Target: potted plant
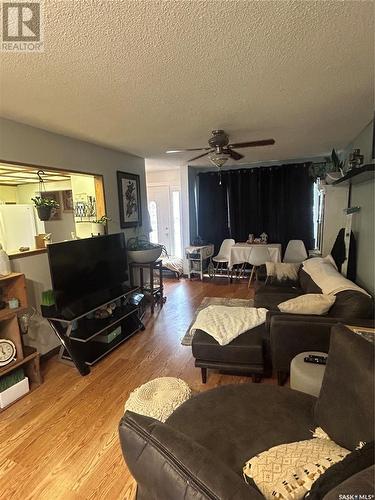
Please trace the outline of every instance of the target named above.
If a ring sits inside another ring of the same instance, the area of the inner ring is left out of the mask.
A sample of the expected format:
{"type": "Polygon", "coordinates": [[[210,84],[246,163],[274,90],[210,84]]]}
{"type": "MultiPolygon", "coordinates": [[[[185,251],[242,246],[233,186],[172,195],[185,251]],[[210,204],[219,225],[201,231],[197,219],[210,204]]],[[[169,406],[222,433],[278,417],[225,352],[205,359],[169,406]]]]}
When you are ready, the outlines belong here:
{"type": "Polygon", "coordinates": [[[59,204],[55,200],[48,198],[44,198],[40,196],[36,196],[36,197],[31,199],[34,203],[35,206],[38,213],[38,216],[41,221],[46,221],[50,220],[52,214],[55,209],[59,208],[59,204]]]}
{"type": "Polygon", "coordinates": [[[41,303],[41,312],[43,317],[50,317],[56,315],[57,312],[55,303],[55,299],[53,290],[50,289],[42,292],[41,303]]]}
{"type": "Polygon", "coordinates": [[[163,250],[163,246],[158,244],[151,243],[145,235],[141,235],[128,239],[127,243],[128,255],[130,260],[137,263],[151,263],[157,260],[160,256],[163,250]]]}
{"type": "Polygon", "coordinates": [[[321,163],[312,164],[310,168],[310,175],[316,182],[319,178],[320,181],[324,181],[328,184],[331,184],[335,181],[341,178],[344,174],[343,170],[345,162],[340,160],[334,148],[330,158],[326,158],[326,161],[321,163]]]}
{"type": "Polygon", "coordinates": [[[104,235],[105,233],[105,229],[107,222],[111,220],[112,219],[108,218],[105,214],[99,219],[95,220],[91,222],[91,231],[92,235],[104,235]]]}

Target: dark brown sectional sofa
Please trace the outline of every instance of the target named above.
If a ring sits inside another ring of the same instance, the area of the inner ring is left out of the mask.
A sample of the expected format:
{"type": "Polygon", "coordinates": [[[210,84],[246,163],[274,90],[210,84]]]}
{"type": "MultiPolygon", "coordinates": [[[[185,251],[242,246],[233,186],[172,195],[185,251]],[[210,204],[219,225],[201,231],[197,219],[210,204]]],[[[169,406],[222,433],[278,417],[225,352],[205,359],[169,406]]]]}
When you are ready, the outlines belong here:
{"type": "MultiPolygon", "coordinates": [[[[137,500],[262,500],[263,496],[254,483],[246,484],[242,476],[242,467],[247,460],[257,454],[279,444],[312,438],[312,430],[320,425],[338,444],[354,451],[359,441],[374,441],[374,371],[373,366],[374,344],[340,325],[334,327],[325,375],[321,392],[318,398],[282,387],[254,384],[227,385],[198,394],[180,406],[165,423],[127,411],[119,426],[121,445],[126,462],[138,485],[137,500]]],[[[316,484],[313,500],[332,500],[349,493],[360,495],[372,495],[374,491],[374,479],[373,452],[364,462],[349,454],[352,467],[343,462],[332,467],[316,484]]]]}
{"type": "Polygon", "coordinates": [[[255,307],[263,307],[269,310],[263,332],[266,358],[271,357],[273,370],[277,372],[279,383],[283,384],[288,374],[291,360],[299,353],[307,351],[319,351],[328,352],[331,326],[338,323],[361,326],[373,326],[374,308],[374,301],[370,296],[358,291],[350,290],[342,291],[336,294],[336,301],[327,314],[322,316],[312,315],[281,313],[278,308],[278,304],[292,298],[309,293],[322,293],[321,289],[301,267],[298,273],[298,282],[286,283],[267,283],[257,280],[254,303],[255,307]]]}

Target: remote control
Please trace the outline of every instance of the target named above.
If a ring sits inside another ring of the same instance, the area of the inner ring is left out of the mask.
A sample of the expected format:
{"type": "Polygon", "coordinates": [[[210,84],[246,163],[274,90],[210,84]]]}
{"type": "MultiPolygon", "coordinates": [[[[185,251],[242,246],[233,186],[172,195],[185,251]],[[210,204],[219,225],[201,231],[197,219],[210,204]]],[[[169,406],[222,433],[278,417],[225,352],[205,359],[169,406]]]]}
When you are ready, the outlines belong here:
{"type": "Polygon", "coordinates": [[[304,358],[304,362],[316,364],[321,364],[325,365],[327,361],[327,356],[314,355],[310,355],[304,358]]]}

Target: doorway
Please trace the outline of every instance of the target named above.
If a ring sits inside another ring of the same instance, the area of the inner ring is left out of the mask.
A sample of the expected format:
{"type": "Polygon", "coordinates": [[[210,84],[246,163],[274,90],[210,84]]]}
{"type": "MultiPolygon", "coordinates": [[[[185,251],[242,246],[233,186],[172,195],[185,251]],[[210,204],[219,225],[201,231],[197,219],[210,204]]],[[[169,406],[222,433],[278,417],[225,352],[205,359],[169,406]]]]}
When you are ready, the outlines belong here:
{"type": "Polygon", "coordinates": [[[182,253],[181,238],[180,188],[167,185],[148,185],[148,208],[150,216],[151,231],[150,236],[150,241],[159,244],[164,245],[167,250],[169,256],[181,257],[182,253]]]}

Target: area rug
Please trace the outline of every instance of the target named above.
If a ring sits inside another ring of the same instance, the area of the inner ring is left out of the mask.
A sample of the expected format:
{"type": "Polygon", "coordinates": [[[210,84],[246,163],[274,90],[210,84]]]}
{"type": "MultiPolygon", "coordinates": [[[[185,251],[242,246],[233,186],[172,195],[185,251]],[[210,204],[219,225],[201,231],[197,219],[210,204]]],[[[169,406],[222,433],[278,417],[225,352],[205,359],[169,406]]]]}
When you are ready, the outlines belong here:
{"type": "Polygon", "coordinates": [[[199,312],[203,309],[211,305],[219,305],[233,307],[253,307],[254,303],[253,299],[240,299],[234,298],[212,297],[204,297],[201,303],[195,312],[194,317],[189,326],[184,336],[181,341],[181,344],[185,346],[191,346],[192,342],[193,335],[190,331],[192,326],[194,323],[199,312]]]}

